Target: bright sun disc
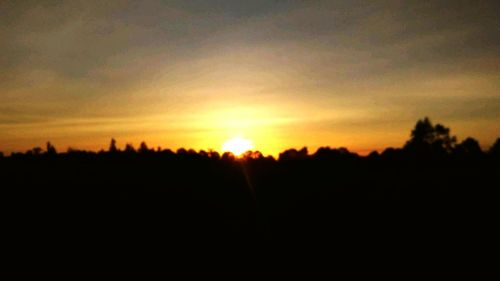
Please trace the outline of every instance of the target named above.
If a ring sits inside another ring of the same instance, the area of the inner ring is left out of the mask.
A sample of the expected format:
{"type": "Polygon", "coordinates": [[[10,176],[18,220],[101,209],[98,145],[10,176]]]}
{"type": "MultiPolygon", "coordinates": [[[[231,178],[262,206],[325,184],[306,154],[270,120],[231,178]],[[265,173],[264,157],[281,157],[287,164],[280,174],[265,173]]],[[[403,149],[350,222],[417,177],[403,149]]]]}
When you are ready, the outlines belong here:
{"type": "Polygon", "coordinates": [[[230,152],[236,156],[238,156],[247,151],[252,149],[253,145],[251,141],[240,137],[237,137],[230,139],[225,142],[222,147],[222,151],[225,152],[230,152]]]}

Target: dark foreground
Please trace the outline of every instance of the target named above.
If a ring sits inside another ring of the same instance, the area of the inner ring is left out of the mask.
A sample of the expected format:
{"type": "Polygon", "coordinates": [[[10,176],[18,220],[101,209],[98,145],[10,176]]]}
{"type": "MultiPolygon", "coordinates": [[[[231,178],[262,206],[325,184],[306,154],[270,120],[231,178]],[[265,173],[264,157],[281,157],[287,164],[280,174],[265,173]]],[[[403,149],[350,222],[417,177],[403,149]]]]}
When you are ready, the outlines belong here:
{"type": "Polygon", "coordinates": [[[412,256],[422,252],[426,259],[439,259],[441,253],[457,258],[484,257],[497,239],[496,233],[500,160],[500,139],[485,153],[475,139],[468,138],[459,143],[446,126],[433,124],[426,118],[417,122],[410,139],[402,149],[388,149],[362,157],[343,149],[322,148],[310,155],[306,149],[284,151],[277,160],[252,151],[237,159],[230,154],[220,155],[216,152],[150,149],[143,142],[137,152],[130,144],[121,152],[113,139],[109,149],[98,153],[72,150],[61,154],[48,142],[46,152],[39,148],[5,157],[0,154],[0,178],[5,219],[3,225],[6,245],[12,246],[18,254],[38,252],[43,255],[62,249],[72,254],[86,253],[95,258],[107,250],[113,254],[130,252],[135,249],[150,249],[163,255],[177,248],[186,254],[188,248],[212,247],[211,253],[227,248],[244,253],[276,248],[292,252],[303,247],[317,249],[334,246],[328,253],[343,257],[349,255],[393,253],[395,260],[401,255],[412,256]]]}
{"type": "Polygon", "coordinates": [[[344,149],[322,149],[310,156],[306,151],[291,150],[281,155],[280,159],[266,158],[257,153],[247,155],[245,159],[235,159],[229,155],[188,151],[144,151],[139,153],[111,152],[94,153],[76,152],[62,154],[16,155],[0,159],[3,198],[6,202],[8,219],[16,226],[11,229],[27,242],[60,243],[67,245],[87,245],[139,242],[144,243],[199,244],[220,242],[252,244],[259,243],[282,244],[304,242],[313,244],[320,241],[335,242],[344,247],[351,245],[372,245],[400,239],[415,239],[412,244],[424,241],[450,241],[470,232],[482,231],[494,222],[489,221],[492,209],[496,205],[500,157],[496,154],[451,154],[418,156],[401,150],[388,150],[382,154],[361,157],[344,149]]]}

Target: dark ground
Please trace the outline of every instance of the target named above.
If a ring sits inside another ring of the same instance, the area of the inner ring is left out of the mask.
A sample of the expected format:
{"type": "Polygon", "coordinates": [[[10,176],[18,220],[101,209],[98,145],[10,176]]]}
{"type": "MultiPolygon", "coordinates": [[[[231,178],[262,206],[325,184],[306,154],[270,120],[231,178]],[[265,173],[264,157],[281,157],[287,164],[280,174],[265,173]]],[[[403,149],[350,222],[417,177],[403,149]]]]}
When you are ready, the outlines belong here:
{"type": "Polygon", "coordinates": [[[322,149],[310,156],[303,151],[291,150],[281,155],[279,160],[257,154],[249,155],[244,159],[235,159],[228,155],[187,151],[144,151],[140,153],[112,152],[91,153],[75,152],[60,154],[18,154],[0,159],[0,174],[7,219],[15,226],[11,228],[15,236],[33,245],[115,245],[135,243],[143,244],[201,245],[205,244],[266,245],[311,244],[329,242],[345,248],[402,244],[416,245],[457,243],[470,235],[484,231],[495,223],[490,220],[496,206],[500,157],[490,153],[468,154],[416,155],[403,150],[388,150],[384,153],[361,157],[344,149],[322,149]]]}

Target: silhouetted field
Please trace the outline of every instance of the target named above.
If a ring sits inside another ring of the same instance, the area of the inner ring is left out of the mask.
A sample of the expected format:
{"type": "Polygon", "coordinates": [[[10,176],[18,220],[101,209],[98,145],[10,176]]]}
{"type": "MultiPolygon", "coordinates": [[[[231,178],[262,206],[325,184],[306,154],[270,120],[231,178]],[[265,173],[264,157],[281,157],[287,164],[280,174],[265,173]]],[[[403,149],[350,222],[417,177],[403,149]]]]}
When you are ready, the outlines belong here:
{"type": "Polygon", "coordinates": [[[0,158],[3,200],[7,200],[7,215],[20,230],[19,236],[28,241],[33,239],[65,241],[69,243],[121,242],[142,239],[145,244],[151,239],[174,243],[182,240],[191,243],[211,241],[252,241],[284,243],[295,240],[315,242],[325,240],[359,244],[378,244],[382,241],[419,237],[416,241],[452,241],[456,235],[481,229],[487,224],[488,208],[493,207],[499,182],[500,160],[500,140],[488,152],[483,152],[476,141],[469,138],[459,144],[444,126],[431,124],[427,118],[418,122],[408,143],[401,149],[390,148],[379,154],[375,152],[363,157],[342,148],[335,149],[324,147],[310,154],[306,149],[284,151],[277,159],[262,156],[259,152],[249,152],[239,159],[225,153],[184,150],[151,150],[144,143],[137,151],[130,145],[123,151],[119,150],[113,141],[108,151],[94,152],[72,150],[61,154],[49,143],[44,151],[37,149],[0,158]]]}

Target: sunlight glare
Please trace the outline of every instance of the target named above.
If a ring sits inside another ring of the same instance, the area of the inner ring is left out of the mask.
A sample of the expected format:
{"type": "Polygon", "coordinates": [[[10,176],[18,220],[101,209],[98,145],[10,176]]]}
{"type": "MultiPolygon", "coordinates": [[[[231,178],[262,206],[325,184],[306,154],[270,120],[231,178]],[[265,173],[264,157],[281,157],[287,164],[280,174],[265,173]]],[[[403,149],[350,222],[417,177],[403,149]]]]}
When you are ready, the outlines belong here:
{"type": "Polygon", "coordinates": [[[238,137],[233,138],[228,140],[223,144],[222,149],[223,152],[230,152],[236,156],[240,156],[243,153],[254,148],[253,143],[249,140],[238,136],[238,137]]]}

